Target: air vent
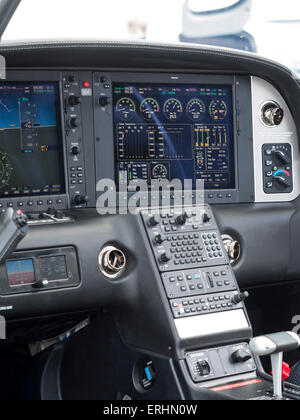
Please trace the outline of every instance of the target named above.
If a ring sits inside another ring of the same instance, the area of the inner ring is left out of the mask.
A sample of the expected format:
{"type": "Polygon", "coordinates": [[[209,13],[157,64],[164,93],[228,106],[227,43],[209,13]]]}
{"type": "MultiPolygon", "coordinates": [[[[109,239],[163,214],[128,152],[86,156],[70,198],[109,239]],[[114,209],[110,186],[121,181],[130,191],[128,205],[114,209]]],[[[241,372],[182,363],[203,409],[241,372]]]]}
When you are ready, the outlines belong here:
{"type": "Polygon", "coordinates": [[[241,254],[241,247],[240,243],[229,235],[223,233],[222,238],[224,246],[224,247],[228,255],[231,265],[235,264],[239,261],[241,254]]]}
{"type": "Polygon", "coordinates": [[[98,260],[101,273],[106,277],[111,279],[115,279],[119,277],[124,271],[126,267],[126,259],[125,254],[120,250],[115,247],[111,246],[106,247],[100,252],[98,260]]]}
{"type": "Polygon", "coordinates": [[[271,101],[263,104],[263,105],[260,112],[261,114],[261,119],[264,125],[268,127],[275,127],[279,126],[282,122],[284,117],[284,112],[280,105],[275,102],[271,101]]]}

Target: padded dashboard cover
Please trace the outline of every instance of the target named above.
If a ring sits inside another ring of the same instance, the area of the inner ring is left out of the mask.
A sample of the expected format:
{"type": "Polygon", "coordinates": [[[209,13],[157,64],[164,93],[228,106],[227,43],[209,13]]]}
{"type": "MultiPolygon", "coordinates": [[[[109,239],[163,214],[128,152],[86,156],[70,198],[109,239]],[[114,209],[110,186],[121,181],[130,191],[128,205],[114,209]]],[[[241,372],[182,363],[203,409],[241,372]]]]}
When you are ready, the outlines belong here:
{"type": "Polygon", "coordinates": [[[69,67],[85,69],[98,68],[110,70],[126,70],[133,69],[137,70],[178,72],[182,71],[230,74],[247,74],[255,75],[271,82],[279,91],[289,104],[297,126],[298,135],[300,139],[300,119],[296,118],[297,112],[300,108],[300,84],[297,75],[288,68],[273,61],[254,54],[228,49],[188,44],[164,44],[140,42],[136,43],[131,42],[113,41],[81,40],[76,41],[64,40],[38,42],[0,42],[0,53],[6,58],[7,68],[64,68],[69,67]]]}

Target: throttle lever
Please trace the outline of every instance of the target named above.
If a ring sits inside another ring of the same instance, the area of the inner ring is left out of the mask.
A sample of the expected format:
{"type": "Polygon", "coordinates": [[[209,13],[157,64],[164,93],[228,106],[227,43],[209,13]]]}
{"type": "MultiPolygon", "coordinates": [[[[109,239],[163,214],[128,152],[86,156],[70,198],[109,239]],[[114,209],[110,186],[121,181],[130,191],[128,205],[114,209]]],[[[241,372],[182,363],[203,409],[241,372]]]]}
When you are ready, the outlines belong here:
{"type": "Polygon", "coordinates": [[[20,241],[27,235],[28,231],[28,219],[26,215],[20,210],[16,211],[9,207],[6,212],[1,215],[0,220],[0,264],[3,264],[6,260],[16,248],[20,241]]]}

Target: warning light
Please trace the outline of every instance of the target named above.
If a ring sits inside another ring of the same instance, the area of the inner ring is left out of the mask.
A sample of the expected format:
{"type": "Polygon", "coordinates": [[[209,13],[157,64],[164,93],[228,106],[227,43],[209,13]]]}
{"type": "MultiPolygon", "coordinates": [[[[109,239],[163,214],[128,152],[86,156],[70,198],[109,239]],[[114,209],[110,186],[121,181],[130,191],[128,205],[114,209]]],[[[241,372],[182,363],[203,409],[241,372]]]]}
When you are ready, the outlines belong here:
{"type": "Polygon", "coordinates": [[[89,88],[90,86],[90,82],[86,81],[84,83],[83,81],[83,85],[85,88],[89,88]]]}

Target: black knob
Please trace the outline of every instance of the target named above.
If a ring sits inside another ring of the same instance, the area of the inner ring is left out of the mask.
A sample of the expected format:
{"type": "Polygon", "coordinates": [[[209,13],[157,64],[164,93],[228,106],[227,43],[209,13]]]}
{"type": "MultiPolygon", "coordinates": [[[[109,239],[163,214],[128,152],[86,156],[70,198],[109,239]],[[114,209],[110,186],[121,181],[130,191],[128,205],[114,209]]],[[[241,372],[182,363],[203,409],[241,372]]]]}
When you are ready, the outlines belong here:
{"type": "Polygon", "coordinates": [[[15,221],[18,227],[22,228],[28,224],[28,217],[20,210],[19,209],[16,213],[15,221]]]}
{"type": "Polygon", "coordinates": [[[70,75],[68,78],[68,80],[70,83],[74,83],[76,81],[76,77],[74,75],[70,75]]]}
{"type": "Polygon", "coordinates": [[[154,239],[154,243],[159,245],[163,243],[165,240],[166,242],[166,237],[160,234],[159,234],[155,236],[154,239]]]}
{"type": "Polygon", "coordinates": [[[73,107],[74,106],[79,105],[81,102],[81,98],[79,97],[74,95],[73,97],[73,95],[69,97],[68,100],[69,105],[73,107]]]}
{"type": "Polygon", "coordinates": [[[85,195],[82,195],[78,194],[76,195],[75,195],[73,199],[73,203],[76,205],[80,205],[87,204],[89,200],[89,197],[85,195]]]}
{"type": "Polygon", "coordinates": [[[278,175],[274,177],[275,181],[281,186],[285,188],[287,188],[291,185],[290,184],[288,180],[285,176],[278,175]]]}
{"type": "Polygon", "coordinates": [[[109,105],[110,102],[108,97],[106,96],[100,96],[99,101],[99,105],[102,107],[107,107],[105,106],[109,105]]]}
{"type": "Polygon", "coordinates": [[[70,119],[69,123],[71,127],[76,128],[76,127],[80,127],[81,123],[81,119],[77,117],[74,117],[70,119]]]}
{"type": "Polygon", "coordinates": [[[249,294],[246,290],[245,292],[239,294],[233,297],[232,301],[234,304],[238,304],[245,301],[249,296],[249,294]]]}
{"type": "Polygon", "coordinates": [[[148,223],[150,226],[154,227],[158,225],[159,225],[160,221],[160,217],[157,215],[153,215],[155,216],[150,217],[148,223]]]}
{"type": "Polygon", "coordinates": [[[71,153],[74,155],[78,155],[80,152],[80,148],[77,146],[73,146],[71,149],[71,153]]]}
{"type": "Polygon", "coordinates": [[[210,219],[211,220],[208,214],[206,213],[204,213],[203,216],[203,223],[209,223],[210,219]]]}
{"type": "Polygon", "coordinates": [[[176,219],[176,224],[180,225],[184,225],[185,224],[188,217],[186,213],[185,213],[181,215],[179,215],[176,219]]]}
{"type": "Polygon", "coordinates": [[[159,260],[160,260],[161,263],[166,263],[170,261],[172,257],[171,258],[171,254],[167,252],[163,252],[160,256],[159,260]]]}
{"type": "Polygon", "coordinates": [[[252,357],[250,353],[242,349],[240,349],[236,351],[231,355],[231,359],[233,363],[242,363],[246,362],[252,358],[252,357]]]}
{"type": "Polygon", "coordinates": [[[290,163],[290,159],[287,155],[287,154],[282,151],[278,150],[274,152],[274,154],[277,160],[283,165],[288,165],[286,164],[290,163]]]}

